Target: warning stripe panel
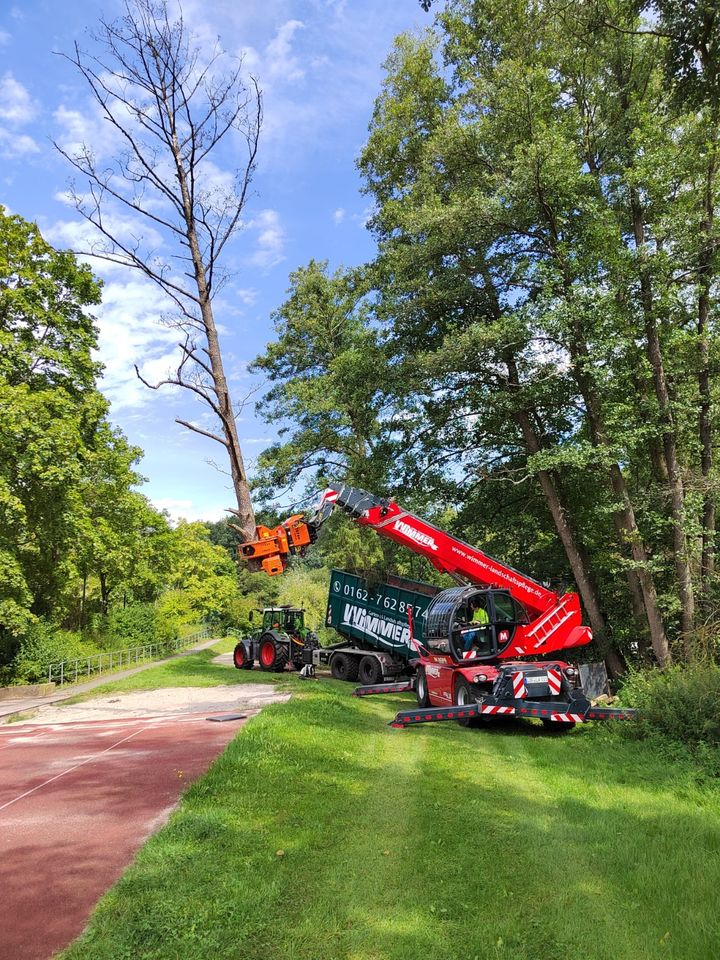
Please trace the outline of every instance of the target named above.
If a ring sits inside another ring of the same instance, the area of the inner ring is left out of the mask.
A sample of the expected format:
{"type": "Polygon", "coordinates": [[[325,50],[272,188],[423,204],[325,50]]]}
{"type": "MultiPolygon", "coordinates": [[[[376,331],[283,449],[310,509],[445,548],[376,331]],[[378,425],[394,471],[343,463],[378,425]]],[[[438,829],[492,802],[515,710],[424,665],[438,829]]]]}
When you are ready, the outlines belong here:
{"type": "Polygon", "coordinates": [[[550,717],[551,720],[557,722],[584,722],[585,718],[583,715],[574,713],[552,713],[550,717]]]}

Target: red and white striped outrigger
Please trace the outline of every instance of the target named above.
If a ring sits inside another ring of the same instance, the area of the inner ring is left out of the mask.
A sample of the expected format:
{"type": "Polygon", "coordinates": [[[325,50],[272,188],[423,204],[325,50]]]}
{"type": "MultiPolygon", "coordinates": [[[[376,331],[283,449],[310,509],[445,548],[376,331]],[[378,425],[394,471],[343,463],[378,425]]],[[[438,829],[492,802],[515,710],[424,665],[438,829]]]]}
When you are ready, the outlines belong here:
{"type": "Polygon", "coordinates": [[[434,708],[418,708],[399,712],[389,725],[399,728],[422,723],[449,720],[459,720],[497,716],[513,716],[534,718],[563,725],[587,722],[594,720],[630,720],[636,717],[638,711],[628,708],[618,708],[594,706],[585,697],[580,697],[569,703],[554,701],[530,701],[526,699],[499,699],[491,697],[486,697],[474,704],[434,708]]]}

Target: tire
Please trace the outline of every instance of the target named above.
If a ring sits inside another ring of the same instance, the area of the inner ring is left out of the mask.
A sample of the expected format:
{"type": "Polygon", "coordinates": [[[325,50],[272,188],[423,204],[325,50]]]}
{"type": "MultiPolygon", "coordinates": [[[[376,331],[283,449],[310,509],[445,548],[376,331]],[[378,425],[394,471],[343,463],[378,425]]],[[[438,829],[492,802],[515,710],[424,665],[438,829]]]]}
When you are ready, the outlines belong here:
{"type": "Polygon", "coordinates": [[[416,669],[415,684],[415,689],[418,706],[421,708],[426,708],[431,706],[425,670],[421,665],[416,669]]]}
{"type": "Polygon", "coordinates": [[[282,673],[288,661],[288,652],[286,644],[276,639],[272,634],[268,633],[263,635],[260,640],[259,649],[259,659],[261,670],[268,672],[282,673]]]}
{"type": "Polygon", "coordinates": [[[382,682],[383,676],[382,665],[375,656],[367,655],[360,660],[358,667],[358,679],[361,685],[374,685],[382,682]]]}
{"type": "Polygon", "coordinates": [[[238,669],[251,670],[254,665],[254,660],[248,656],[247,649],[244,642],[240,641],[234,648],[233,657],[234,666],[238,669]]]}
{"type": "Polygon", "coordinates": [[[567,733],[574,729],[577,724],[573,721],[554,721],[549,718],[542,718],[543,727],[550,732],[558,734],[567,733]]]}
{"type": "Polygon", "coordinates": [[[359,664],[357,657],[352,656],[344,653],[335,653],[332,658],[330,664],[331,673],[334,679],[353,682],[357,680],[359,664]]]}
{"type": "MultiPolygon", "coordinates": [[[[476,699],[475,694],[470,684],[465,680],[461,678],[456,682],[455,693],[455,704],[461,706],[468,705],[476,703],[476,699]]],[[[460,726],[471,728],[475,728],[480,726],[484,723],[479,716],[468,718],[458,719],[457,722],[460,726]]]]}

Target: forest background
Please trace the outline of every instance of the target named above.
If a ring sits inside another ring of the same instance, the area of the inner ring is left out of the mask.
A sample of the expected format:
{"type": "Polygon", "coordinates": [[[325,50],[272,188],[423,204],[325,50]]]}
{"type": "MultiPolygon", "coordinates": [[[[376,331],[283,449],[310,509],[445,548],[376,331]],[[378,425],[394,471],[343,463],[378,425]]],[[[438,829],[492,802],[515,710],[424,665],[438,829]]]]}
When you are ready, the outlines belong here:
{"type": "MultiPolygon", "coordinates": [[[[258,504],[303,497],[338,479],[398,498],[403,505],[543,581],[577,587],[596,639],[590,656],[602,656],[617,676],[629,667],[716,660],[720,596],[716,566],[718,197],[719,19],[711,4],[556,1],[546,3],[455,0],[443,6],[426,33],[397,37],[358,163],[374,213],[369,225],[378,249],[372,262],[345,269],[314,260],[292,272],[287,298],[274,314],[275,336],[253,366],[268,385],[257,406],[280,437],[261,457],[254,485],[258,504]]],[[[198,620],[243,628],[250,608],[280,598],[302,603],[321,620],[326,572],[331,564],[379,578],[389,571],[433,580],[427,566],[336,518],[319,548],[280,586],[236,568],[232,531],[224,524],[171,524],[140,492],[139,451],[113,427],[98,382],[92,309],[103,294],[91,271],[67,252],[52,250],[22,218],[3,213],[0,228],[0,564],[0,660],[7,679],[31,680],[43,662],[145,635],[172,633],[198,620]]]]}

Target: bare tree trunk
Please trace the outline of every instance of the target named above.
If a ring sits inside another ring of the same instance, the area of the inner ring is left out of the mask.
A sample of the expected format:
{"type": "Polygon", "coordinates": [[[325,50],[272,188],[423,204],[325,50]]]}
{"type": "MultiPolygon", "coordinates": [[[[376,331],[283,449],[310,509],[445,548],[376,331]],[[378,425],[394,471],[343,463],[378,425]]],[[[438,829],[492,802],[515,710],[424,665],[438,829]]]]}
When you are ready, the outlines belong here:
{"type": "MultiPolygon", "coordinates": [[[[683,482],[677,452],[676,433],[655,312],[651,277],[646,262],[641,261],[640,270],[641,303],[644,317],[647,352],[653,374],[653,381],[663,432],[663,452],[667,468],[672,522],[673,552],[681,606],[680,625],[686,656],[690,654],[691,634],[694,624],[695,604],[686,531],[686,518],[683,482]]],[[[638,253],[642,258],[645,246],[644,221],[642,206],[635,190],[631,188],[630,197],[633,232],[638,253]]]]}
{"type": "Polygon", "coordinates": [[[102,21],[97,40],[105,57],[83,53],[77,45],[70,60],[85,79],[99,109],[123,145],[114,157],[96,157],[95,145],[58,150],[87,179],[89,190],[72,192],[78,212],[97,228],[99,239],[86,254],[140,271],[161,288],[178,312],[172,323],[182,333],[181,358],[176,373],[152,385],[134,366],[139,380],[155,391],[165,385],[179,386],[203,400],[217,418],[218,428],[206,429],[179,417],[175,422],[224,446],[228,458],[237,507],[229,510],[239,518],[238,530],[247,541],[255,537],[255,521],[237,427],[213,311],[213,296],[221,275],[222,252],[243,223],[241,219],[255,168],[262,118],[262,99],[256,80],[244,81],[241,62],[225,63],[219,46],[207,57],[188,33],[181,14],[171,22],[166,3],[155,0],[127,0],[124,16],[109,24],[102,21]],[[160,234],[168,253],[161,257],[156,241],[144,240],[140,226],[129,240],[104,213],[108,203],[149,225],[153,236],[160,234]],[[217,185],[216,149],[231,131],[236,135],[231,147],[235,169],[230,171],[232,186],[217,185]]]}

